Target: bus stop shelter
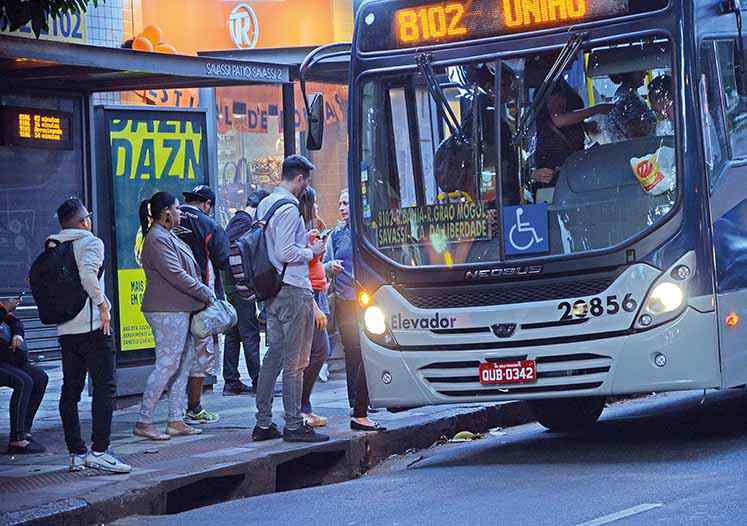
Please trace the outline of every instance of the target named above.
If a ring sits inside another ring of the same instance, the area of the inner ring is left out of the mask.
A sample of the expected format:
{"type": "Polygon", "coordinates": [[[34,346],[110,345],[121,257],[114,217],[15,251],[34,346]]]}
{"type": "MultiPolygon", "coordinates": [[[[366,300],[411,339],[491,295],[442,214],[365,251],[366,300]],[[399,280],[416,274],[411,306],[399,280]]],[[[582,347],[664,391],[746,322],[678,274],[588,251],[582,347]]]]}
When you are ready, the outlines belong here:
{"type": "MultiPolygon", "coordinates": [[[[182,56],[0,36],[0,110],[3,124],[0,144],[0,249],[5,255],[0,270],[7,282],[0,281],[0,296],[13,296],[26,288],[21,281],[34,258],[41,252],[45,237],[58,229],[54,213],[59,201],[72,194],[81,196],[94,211],[94,228],[111,252],[106,259],[107,293],[112,302],[118,355],[119,397],[139,393],[153,364],[152,339],[125,336],[122,327],[130,323],[128,309],[139,311],[143,278],[127,278],[127,272],[136,273],[136,268],[123,269],[122,261],[133,259],[132,250],[123,250],[121,236],[135,237],[129,225],[137,223],[137,202],[130,202],[135,195],[121,189],[119,180],[159,178],[153,159],[127,177],[119,177],[132,158],[124,139],[141,121],[148,121],[143,133],[159,133],[158,123],[170,123],[168,133],[199,133],[200,146],[174,156],[187,173],[198,169],[200,182],[214,184],[217,159],[214,87],[270,84],[282,88],[283,155],[293,154],[296,150],[294,84],[299,79],[299,68],[310,47],[209,53],[198,56],[182,56]],[[200,109],[177,109],[149,106],[96,106],[96,93],[179,88],[200,88],[200,109]],[[56,137],[42,135],[35,137],[22,124],[51,117],[61,124],[56,137]],[[131,129],[121,124],[127,117],[132,121],[131,129]]],[[[40,324],[31,296],[27,294],[18,312],[25,321],[30,352],[40,359],[57,355],[56,329],[40,324]]],[[[347,62],[341,69],[328,68],[312,80],[344,82],[347,77],[347,62]]],[[[140,157],[148,160],[148,138],[139,141],[140,157]]],[[[196,182],[183,179],[181,189],[196,182]]]]}

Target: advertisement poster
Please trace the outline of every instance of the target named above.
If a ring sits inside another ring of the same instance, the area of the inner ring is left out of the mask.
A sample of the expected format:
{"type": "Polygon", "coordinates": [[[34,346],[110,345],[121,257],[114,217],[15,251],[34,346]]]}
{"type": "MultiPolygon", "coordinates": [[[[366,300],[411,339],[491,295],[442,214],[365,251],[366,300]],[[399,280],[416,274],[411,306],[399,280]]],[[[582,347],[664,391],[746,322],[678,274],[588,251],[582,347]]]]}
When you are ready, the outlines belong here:
{"type": "Polygon", "coordinates": [[[139,255],[142,244],[138,212],[139,203],[159,191],[168,191],[182,201],[182,192],[208,182],[207,159],[207,148],[204,113],[165,110],[161,111],[111,110],[107,112],[110,153],[110,165],[114,194],[114,213],[116,229],[116,254],[120,347],[123,352],[154,348],[152,333],[140,309],[146,285],[145,274],[139,264],[139,255]]]}

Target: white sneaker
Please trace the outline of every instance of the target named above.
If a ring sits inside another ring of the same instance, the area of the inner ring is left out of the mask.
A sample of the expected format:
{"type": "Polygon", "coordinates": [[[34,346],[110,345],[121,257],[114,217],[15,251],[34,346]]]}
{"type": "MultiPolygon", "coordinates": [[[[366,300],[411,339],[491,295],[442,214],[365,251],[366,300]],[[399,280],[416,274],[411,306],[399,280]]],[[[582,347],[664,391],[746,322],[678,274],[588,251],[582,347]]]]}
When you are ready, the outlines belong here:
{"type": "Polygon", "coordinates": [[[70,454],[70,459],[69,472],[78,472],[84,470],[86,466],[86,460],[87,454],[70,454]]]}
{"type": "Polygon", "coordinates": [[[130,473],[132,469],[131,466],[122,462],[108,452],[100,453],[96,453],[91,450],[85,458],[85,466],[89,468],[97,469],[114,473],[119,473],[121,474],[130,473]]]}
{"type": "Polygon", "coordinates": [[[329,379],[329,374],[328,367],[327,363],[324,363],[321,368],[319,372],[319,380],[322,382],[327,382],[329,379]]]}

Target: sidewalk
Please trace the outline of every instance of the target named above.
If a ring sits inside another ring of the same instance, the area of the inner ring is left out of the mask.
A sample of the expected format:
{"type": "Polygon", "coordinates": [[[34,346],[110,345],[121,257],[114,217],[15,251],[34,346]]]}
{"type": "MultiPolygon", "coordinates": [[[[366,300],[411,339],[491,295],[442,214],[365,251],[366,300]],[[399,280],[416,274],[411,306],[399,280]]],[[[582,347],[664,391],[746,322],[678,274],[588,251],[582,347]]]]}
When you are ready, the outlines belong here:
{"type": "MultiPolygon", "coordinates": [[[[193,437],[180,437],[167,442],[152,442],[133,436],[131,430],[137,419],[137,407],[116,411],[112,431],[112,450],[135,469],[130,475],[111,475],[90,470],[77,473],[67,472],[68,459],[57,408],[61,378],[59,362],[43,365],[50,377],[50,385],[35,422],[34,437],[49,449],[46,454],[31,456],[0,456],[0,525],[29,525],[106,523],[128,515],[174,513],[230,499],[342,481],[357,477],[373,465],[393,454],[429,446],[443,435],[448,437],[463,429],[481,431],[524,421],[527,417],[521,404],[481,406],[477,405],[430,407],[393,414],[383,410],[373,416],[388,428],[387,432],[370,434],[350,432],[345,380],[317,383],[311,400],[316,413],[329,417],[329,426],[321,430],[333,436],[329,442],[316,445],[287,444],[279,440],[259,443],[250,442],[250,434],[255,422],[255,396],[223,397],[222,382],[204,396],[202,405],[221,414],[221,422],[203,427],[204,434],[193,437]]],[[[0,389],[0,452],[7,442],[9,389],[0,389]]],[[[90,399],[85,392],[80,405],[84,438],[90,436],[90,399]]],[[[282,400],[276,396],[274,421],[282,427],[282,400]]],[[[161,402],[156,420],[165,423],[165,402],[161,402]]]]}

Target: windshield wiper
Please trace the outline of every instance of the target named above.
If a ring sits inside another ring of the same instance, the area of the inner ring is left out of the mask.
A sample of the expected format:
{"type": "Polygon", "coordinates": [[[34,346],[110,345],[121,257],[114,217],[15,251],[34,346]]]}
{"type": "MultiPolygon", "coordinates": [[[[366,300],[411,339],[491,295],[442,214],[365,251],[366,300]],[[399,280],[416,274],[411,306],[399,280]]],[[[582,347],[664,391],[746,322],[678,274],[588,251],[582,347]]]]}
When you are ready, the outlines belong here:
{"type": "Polygon", "coordinates": [[[462,135],[462,130],[458,120],[447,100],[445,95],[440,85],[436,79],[431,64],[431,56],[428,54],[421,54],[416,57],[416,62],[420,71],[426,80],[427,88],[432,98],[436,103],[436,107],[440,117],[446,122],[451,134],[462,135]]]}
{"type": "Polygon", "coordinates": [[[552,92],[558,80],[567,67],[576,57],[582,48],[583,42],[589,33],[575,33],[568,41],[562,49],[536,93],[532,104],[519,123],[515,137],[516,144],[520,144],[525,140],[529,129],[536,119],[539,114],[540,110],[552,92]]]}

